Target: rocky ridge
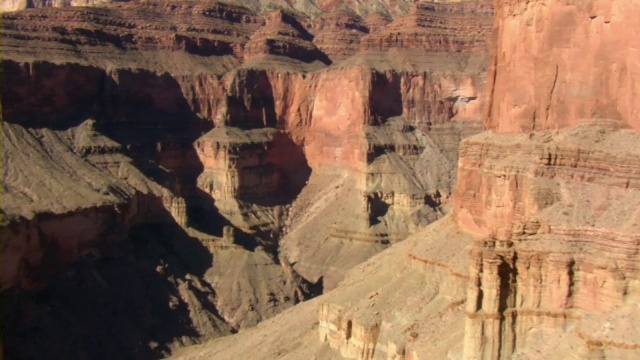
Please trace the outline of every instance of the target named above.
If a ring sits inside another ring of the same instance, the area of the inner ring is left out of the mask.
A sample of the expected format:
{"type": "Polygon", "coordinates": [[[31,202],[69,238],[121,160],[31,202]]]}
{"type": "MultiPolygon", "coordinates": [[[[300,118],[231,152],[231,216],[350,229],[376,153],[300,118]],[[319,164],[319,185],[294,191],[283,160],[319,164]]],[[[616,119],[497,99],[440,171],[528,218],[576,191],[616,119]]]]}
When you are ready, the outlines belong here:
{"type": "MultiPolygon", "coordinates": [[[[365,18],[376,13],[388,18],[404,15],[410,10],[412,5],[421,1],[418,0],[401,0],[397,1],[381,0],[376,0],[365,3],[359,1],[349,0],[304,0],[292,2],[279,0],[231,0],[226,2],[244,7],[255,13],[267,13],[274,10],[281,9],[308,17],[315,17],[338,10],[347,10],[365,18]]],[[[30,8],[83,6],[100,6],[118,2],[139,2],[139,0],[34,0],[30,1],[22,0],[4,0],[2,4],[2,12],[15,11],[30,8]]],[[[460,0],[446,1],[438,2],[461,2],[460,0]]]]}

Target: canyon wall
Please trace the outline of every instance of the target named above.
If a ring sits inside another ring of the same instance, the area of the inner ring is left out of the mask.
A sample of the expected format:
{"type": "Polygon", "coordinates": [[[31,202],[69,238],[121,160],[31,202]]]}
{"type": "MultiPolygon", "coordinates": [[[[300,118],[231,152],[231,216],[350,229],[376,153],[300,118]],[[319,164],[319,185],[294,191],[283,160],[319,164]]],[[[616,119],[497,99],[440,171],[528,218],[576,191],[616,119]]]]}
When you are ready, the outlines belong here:
{"type": "MultiPolygon", "coordinates": [[[[407,292],[392,287],[379,277],[397,275],[396,281],[411,281],[413,274],[399,266],[387,273],[376,267],[381,258],[364,263],[361,268],[375,267],[368,272],[351,271],[340,288],[320,299],[324,302],[317,305],[320,341],[335,351],[324,357],[339,356],[357,359],[427,359],[434,358],[509,359],[549,358],[558,359],[629,359],[638,357],[640,335],[629,325],[637,319],[640,300],[638,262],[640,225],[639,154],[636,103],[639,58],[635,52],[639,25],[633,14],[640,10],[634,1],[496,1],[496,41],[488,84],[489,101],[484,122],[486,131],[461,141],[457,182],[453,195],[452,219],[446,218],[413,236],[414,247],[387,251],[386,261],[397,263],[407,256],[417,265],[411,270],[430,280],[414,290],[412,303],[407,292]],[[367,295],[357,292],[362,285],[378,289],[367,295]]],[[[313,354],[326,354],[321,346],[313,354]]]]}
{"type": "MultiPolygon", "coordinates": [[[[376,0],[365,3],[354,0],[302,0],[293,2],[278,0],[230,0],[225,3],[235,4],[247,8],[256,13],[267,12],[278,9],[282,9],[302,15],[310,17],[322,16],[323,14],[346,9],[355,14],[362,17],[367,17],[373,14],[382,14],[387,19],[406,14],[413,4],[420,2],[420,0],[376,0]]],[[[135,0],[13,0],[2,0],[2,11],[15,11],[29,8],[52,7],[87,6],[98,6],[116,2],[126,2],[135,0]]],[[[462,2],[465,0],[441,0],[437,2],[462,2]]]]}
{"type": "Polygon", "coordinates": [[[485,126],[498,132],[520,132],[563,128],[593,119],[618,122],[637,129],[640,110],[637,103],[632,100],[638,96],[638,84],[633,80],[638,78],[640,70],[637,32],[639,27],[638,20],[634,15],[638,5],[632,1],[587,1],[578,3],[566,1],[538,1],[534,2],[506,1],[497,3],[497,42],[491,79],[496,83],[492,88],[493,100],[485,126]],[[516,78],[535,85],[524,87],[510,79],[516,78]]]}
{"type": "Polygon", "coordinates": [[[177,348],[247,328],[299,302],[337,286],[347,270],[445,215],[450,200],[460,139],[480,131],[488,57],[486,49],[493,13],[487,2],[457,5],[407,6],[393,13],[399,23],[382,13],[365,18],[339,7],[314,18],[278,9],[260,15],[240,5],[171,1],[167,2],[118,2],[97,7],[36,8],[2,14],[3,89],[2,94],[4,183],[2,237],[2,295],[7,305],[3,323],[8,353],[19,357],[42,356],[51,343],[67,358],[80,354],[115,356],[119,351],[153,357],[167,355],[177,348]],[[80,310],[68,318],[79,330],[85,314],[97,312],[107,328],[123,334],[134,328],[139,337],[120,337],[112,343],[100,335],[101,321],[90,324],[88,333],[76,332],[81,346],[54,338],[47,329],[60,325],[71,304],[80,310]],[[44,339],[38,348],[25,345],[33,333],[44,339]],[[339,33],[344,41],[333,47],[327,40],[339,33]],[[134,327],[126,317],[131,312],[140,315],[134,327]],[[43,314],[40,320],[21,315],[29,313],[43,314]],[[126,274],[127,280],[118,285],[118,274],[126,274]],[[56,309],[48,313],[47,297],[56,309]],[[141,299],[128,304],[127,296],[141,299]],[[95,336],[100,345],[89,346],[95,336]]]}
{"type": "Polygon", "coordinates": [[[467,296],[466,358],[504,358],[536,352],[557,356],[574,353],[583,358],[616,358],[637,356],[638,335],[611,330],[625,325],[618,315],[635,313],[638,305],[638,200],[638,163],[636,84],[639,57],[634,52],[635,33],[640,29],[637,19],[629,15],[640,10],[634,2],[588,1],[583,2],[551,1],[530,2],[516,1],[497,4],[497,41],[490,90],[492,99],[485,125],[491,132],[464,140],[461,148],[454,214],[460,226],[482,238],[471,252],[471,282],[467,296]],[[520,133],[505,136],[498,133],[520,133]]]}
{"type": "Polygon", "coordinates": [[[467,305],[468,317],[465,337],[466,353],[468,358],[502,358],[537,351],[559,354],[581,350],[584,358],[601,354],[614,358],[636,348],[638,337],[632,334],[606,333],[607,340],[591,330],[588,336],[583,329],[596,329],[609,320],[613,327],[624,325],[609,318],[617,312],[634,311],[638,302],[637,244],[638,228],[638,198],[637,189],[638,171],[633,164],[637,163],[636,130],[612,129],[600,124],[583,124],[557,133],[510,135],[486,134],[472,138],[462,144],[459,176],[454,213],[461,227],[476,234],[480,239],[471,250],[470,283],[467,305]],[[563,339],[544,343],[546,337],[554,332],[563,339]],[[579,336],[588,346],[576,340],[579,336]]]}
{"type": "Polygon", "coordinates": [[[250,327],[323,291],[336,290],[236,337],[198,348],[206,358],[226,343],[236,357],[240,348],[252,357],[395,359],[445,358],[492,359],[544,357],[555,358],[638,358],[640,336],[630,323],[639,317],[640,277],[638,269],[640,209],[637,87],[638,71],[636,2],[544,0],[536,1],[495,1],[494,50],[487,56],[494,7],[485,2],[389,4],[379,13],[354,4],[351,12],[334,4],[316,2],[297,5],[302,13],[274,9],[261,14],[239,5],[188,3],[116,3],[97,8],[32,9],[2,14],[3,58],[3,152],[2,295],[7,304],[2,321],[9,353],[25,357],[44,354],[51,343],[68,357],[95,352],[79,330],[83,314],[100,313],[88,337],[106,327],[135,330],[141,336],[97,340],[106,354],[164,356],[181,347],[250,327]],[[62,325],[69,308],[81,309],[72,327],[83,345],[53,339],[47,329],[62,325]],[[303,338],[300,342],[265,344],[263,339],[287,331],[303,338]],[[25,337],[44,336],[43,346],[31,347],[25,337]],[[141,314],[134,325],[125,320],[130,313],[141,314]],[[314,306],[318,310],[317,325],[310,319],[314,306]],[[246,347],[258,338],[263,346],[246,347]],[[129,297],[142,300],[127,306],[129,297]]]}
{"type": "Polygon", "coordinates": [[[112,0],[3,0],[1,8],[2,12],[8,12],[22,10],[27,8],[40,7],[56,7],[79,6],[96,6],[112,2],[112,0]]]}

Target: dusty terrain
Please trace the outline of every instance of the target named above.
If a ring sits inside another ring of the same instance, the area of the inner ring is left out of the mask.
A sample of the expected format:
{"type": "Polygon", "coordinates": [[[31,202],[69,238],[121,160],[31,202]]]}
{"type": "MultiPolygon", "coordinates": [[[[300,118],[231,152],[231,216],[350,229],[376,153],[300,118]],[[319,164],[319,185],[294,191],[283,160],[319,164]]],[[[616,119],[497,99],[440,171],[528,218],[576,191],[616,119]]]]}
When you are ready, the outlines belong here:
{"type": "Polygon", "coordinates": [[[406,354],[428,354],[434,358],[460,358],[462,354],[462,341],[465,321],[464,300],[466,293],[468,261],[465,249],[470,243],[471,237],[456,230],[449,215],[425,231],[420,232],[352,269],[337,288],[317,298],[301,304],[242,333],[198,346],[183,349],[174,354],[177,359],[233,358],[237,356],[259,359],[300,359],[369,358],[365,353],[374,354],[378,358],[397,357],[406,354]],[[344,326],[350,326],[352,335],[344,336],[344,326]],[[450,265],[432,266],[437,260],[450,265]]]}

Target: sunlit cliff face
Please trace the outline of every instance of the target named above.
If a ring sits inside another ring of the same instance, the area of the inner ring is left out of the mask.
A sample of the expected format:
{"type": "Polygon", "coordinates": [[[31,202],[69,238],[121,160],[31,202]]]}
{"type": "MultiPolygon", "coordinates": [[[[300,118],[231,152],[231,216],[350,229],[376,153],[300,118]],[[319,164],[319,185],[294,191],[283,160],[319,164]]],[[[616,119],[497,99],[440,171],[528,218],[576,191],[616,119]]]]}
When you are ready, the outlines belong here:
{"type": "Polygon", "coordinates": [[[298,303],[337,286],[349,269],[445,215],[452,194],[460,138],[480,132],[487,64],[487,42],[493,15],[489,4],[408,6],[397,3],[389,13],[373,13],[360,5],[353,12],[332,8],[310,17],[292,11],[257,11],[234,4],[178,2],[120,2],[97,7],[47,7],[9,12],[2,14],[4,86],[2,91],[4,180],[2,238],[2,295],[8,310],[2,321],[8,353],[17,357],[44,356],[53,345],[63,357],[79,357],[78,353],[114,357],[162,357],[181,347],[246,329],[298,303]],[[56,328],[66,328],[73,336],[58,340],[56,328]],[[29,345],[33,336],[43,339],[38,346],[29,345]],[[110,338],[111,331],[123,336],[110,338]]]}

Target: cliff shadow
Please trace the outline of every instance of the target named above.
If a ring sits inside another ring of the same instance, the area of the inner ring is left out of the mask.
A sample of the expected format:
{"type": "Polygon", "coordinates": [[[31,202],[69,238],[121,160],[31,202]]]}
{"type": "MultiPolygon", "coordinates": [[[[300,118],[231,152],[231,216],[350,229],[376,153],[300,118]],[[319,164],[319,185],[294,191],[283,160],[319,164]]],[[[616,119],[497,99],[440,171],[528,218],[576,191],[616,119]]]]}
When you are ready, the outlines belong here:
{"type": "Polygon", "coordinates": [[[387,119],[403,115],[403,107],[401,87],[401,77],[395,72],[389,72],[383,73],[376,71],[372,71],[371,76],[371,111],[375,121],[374,125],[378,125],[384,123],[387,119]]]}
{"type": "Polygon", "coordinates": [[[251,69],[241,69],[233,72],[233,80],[229,89],[229,93],[227,99],[227,111],[224,123],[226,125],[240,128],[245,130],[277,126],[277,118],[275,110],[275,104],[272,86],[266,71],[251,69]]]}
{"type": "Polygon", "coordinates": [[[105,74],[104,70],[97,67],[70,63],[62,65],[44,61],[27,62],[22,63],[11,60],[3,59],[0,68],[1,88],[2,120],[28,127],[39,128],[45,127],[56,130],[64,130],[76,126],[92,116],[96,103],[101,97],[99,84],[103,82],[105,74]]]}
{"type": "MultiPolygon", "coordinates": [[[[87,255],[70,264],[61,264],[55,248],[46,248],[45,260],[53,262],[38,270],[46,280],[48,287],[35,291],[8,290],[0,294],[2,317],[1,328],[5,357],[13,359],[55,358],[62,359],[153,359],[165,357],[173,347],[194,344],[202,339],[231,334],[234,330],[218,314],[214,304],[216,291],[200,277],[213,266],[213,255],[199,240],[190,236],[162,207],[162,199],[154,198],[154,208],[145,210],[144,221],[133,226],[117,239],[110,237],[87,255]]],[[[68,86],[69,91],[87,91],[87,95],[75,99],[69,96],[61,111],[48,112],[46,103],[21,104],[12,117],[30,125],[64,130],[90,117],[96,119],[95,130],[121,144],[120,151],[131,158],[135,167],[173,194],[189,201],[195,189],[195,178],[203,170],[191,143],[213,125],[193,113],[179,83],[169,75],[132,70],[120,70],[111,75],[100,69],[83,80],[92,84],[80,87],[68,86]],[[29,119],[39,120],[28,124],[29,119]]],[[[45,76],[48,69],[41,69],[39,75],[45,76]]],[[[18,96],[24,89],[14,88],[18,96]]],[[[85,73],[79,70],[77,76],[84,77],[85,73]]],[[[52,75],[62,70],[54,67],[52,75]]],[[[37,101],[46,101],[36,96],[37,101]]]]}
{"type": "MultiPolygon", "coordinates": [[[[124,70],[105,79],[102,119],[96,124],[99,131],[123,146],[125,155],[133,159],[133,165],[146,176],[162,186],[174,195],[185,200],[188,226],[207,235],[222,237],[223,227],[232,225],[220,212],[212,195],[197,187],[197,178],[205,169],[192,143],[213,128],[213,123],[194,113],[178,82],[169,75],[152,73],[144,71],[136,72],[124,70]]],[[[247,129],[276,126],[276,118],[272,90],[267,74],[261,71],[248,71],[237,74],[227,99],[229,108],[227,115],[232,125],[247,129]],[[241,90],[246,87],[250,90],[248,94],[241,90]]],[[[290,138],[279,133],[274,142],[278,156],[270,161],[285,169],[279,169],[280,178],[284,179],[275,196],[254,199],[258,205],[275,206],[290,202],[299,192],[309,176],[310,171],[301,149],[293,144],[290,138]],[[291,167],[299,167],[302,171],[295,170],[291,167]]],[[[250,235],[239,232],[239,244],[251,251],[260,243],[250,235]]]]}
{"type": "Polygon", "coordinates": [[[201,232],[219,237],[223,237],[223,230],[224,226],[231,226],[230,222],[221,214],[215,204],[215,201],[210,194],[196,187],[195,186],[187,201],[187,212],[189,220],[189,226],[201,232]]]}
{"type": "Polygon", "coordinates": [[[268,151],[265,162],[268,166],[274,169],[273,171],[278,179],[278,183],[274,193],[267,196],[241,196],[240,199],[246,202],[262,206],[280,206],[290,204],[295,200],[307,183],[311,175],[312,171],[302,147],[294,142],[289,135],[283,132],[278,132],[274,136],[272,145],[268,151]]]}
{"type": "Polygon", "coordinates": [[[370,226],[372,226],[381,223],[381,218],[386,215],[390,207],[390,205],[383,200],[377,193],[367,195],[367,206],[369,214],[369,222],[370,226]]]}
{"type": "Polygon", "coordinates": [[[198,279],[213,265],[213,256],[198,240],[190,237],[176,223],[140,223],[131,227],[128,239],[105,244],[86,256],[66,267],[65,271],[53,277],[45,289],[30,292],[10,290],[0,294],[2,305],[2,334],[5,357],[11,359],[157,359],[165,357],[176,344],[186,345],[198,342],[202,336],[228,335],[234,330],[222,320],[213,303],[216,294],[209,285],[198,279]],[[195,323],[201,324],[204,318],[209,325],[203,328],[195,323]],[[193,308],[203,309],[196,313],[193,308]]]}
{"type": "Polygon", "coordinates": [[[189,225],[205,233],[216,236],[222,236],[222,228],[229,223],[220,214],[212,198],[197,188],[197,178],[203,171],[203,165],[198,157],[193,144],[198,138],[213,128],[213,123],[199,116],[192,109],[179,83],[169,75],[146,72],[134,73],[123,71],[122,73],[106,78],[103,85],[105,97],[102,107],[102,119],[99,123],[99,130],[104,134],[123,146],[125,155],[129,156],[137,169],[176,196],[185,199],[189,225]],[[127,76],[133,77],[123,82],[127,76]],[[161,96],[154,94],[160,92],[161,96]]]}

